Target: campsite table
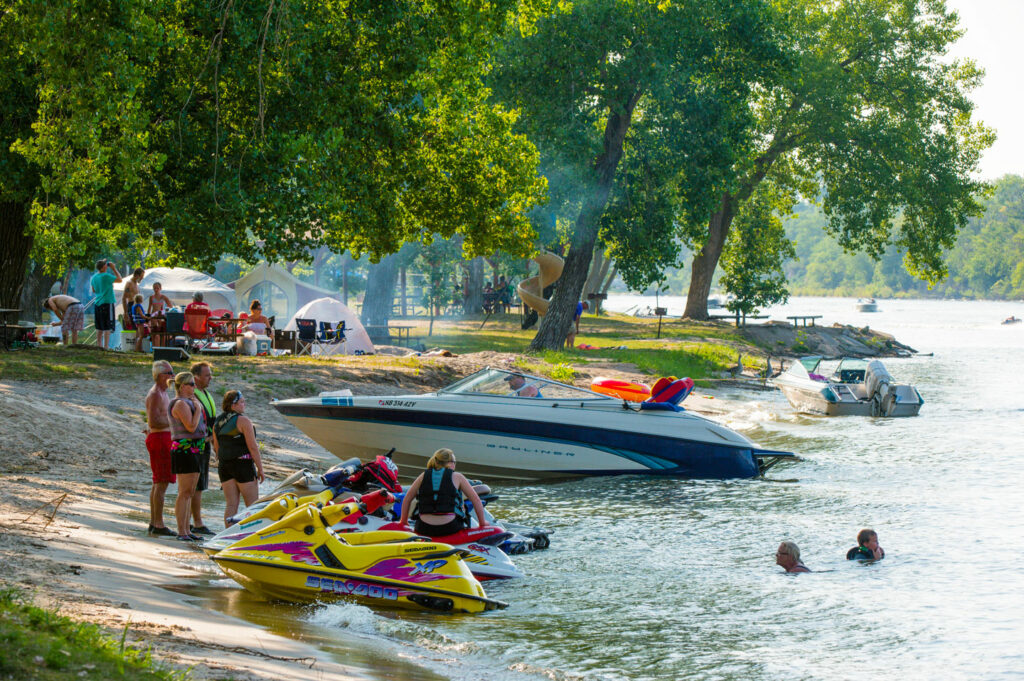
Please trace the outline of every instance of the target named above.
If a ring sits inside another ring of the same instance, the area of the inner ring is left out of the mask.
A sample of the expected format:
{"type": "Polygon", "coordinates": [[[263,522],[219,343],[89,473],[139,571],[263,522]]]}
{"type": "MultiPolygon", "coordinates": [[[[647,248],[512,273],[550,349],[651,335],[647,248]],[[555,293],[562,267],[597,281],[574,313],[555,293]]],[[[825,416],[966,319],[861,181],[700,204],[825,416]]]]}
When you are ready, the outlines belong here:
{"type": "Polygon", "coordinates": [[[396,332],[396,343],[399,345],[404,345],[408,347],[410,343],[410,329],[415,328],[411,325],[393,325],[388,328],[389,332],[393,330],[396,332]]]}
{"type": "Polygon", "coordinates": [[[218,340],[234,342],[239,334],[239,327],[249,322],[248,319],[235,318],[225,319],[219,319],[211,317],[207,322],[215,332],[215,336],[218,340]]]}
{"type": "Polygon", "coordinates": [[[21,312],[21,308],[0,308],[0,347],[7,349],[10,347],[14,331],[20,328],[15,324],[9,324],[9,318],[14,316],[14,321],[17,322],[17,313],[21,312]]]}
{"type": "Polygon", "coordinates": [[[814,320],[822,317],[822,315],[795,315],[793,316],[787,316],[787,319],[793,320],[794,327],[801,325],[801,321],[804,327],[809,326],[815,326],[814,320]]]}

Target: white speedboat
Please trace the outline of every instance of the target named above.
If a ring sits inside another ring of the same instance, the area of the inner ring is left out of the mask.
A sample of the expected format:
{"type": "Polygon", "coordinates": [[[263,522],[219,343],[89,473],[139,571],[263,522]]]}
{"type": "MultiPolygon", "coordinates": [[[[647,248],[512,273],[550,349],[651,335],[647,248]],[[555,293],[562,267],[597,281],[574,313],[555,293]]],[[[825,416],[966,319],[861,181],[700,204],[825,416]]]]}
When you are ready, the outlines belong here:
{"type": "Polygon", "coordinates": [[[274,401],[273,406],[298,428],[339,458],[374,456],[395,447],[393,458],[405,475],[417,475],[437,448],[448,447],[456,453],[459,471],[469,476],[493,480],[528,481],[619,474],[649,474],[699,478],[731,478],[754,477],[794,454],[761,449],[743,435],[696,414],[667,405],[654,409],[536,376],[525,375],[526,385],[513,392],[509,380],[518,373],[489,367],[434,393],[397,396],[349,396],[325,393],[317,397],[274,401]]]}
{"type": "Polygon", "coordinates": [[[878,312],[878,307],[874,298],[862,298],[857,300],[856,305],[856,310],[859,312],[878,312]]]}
{"type": "Polygon", "coordinates": [[[819,356],[804,357],[793,364],[790,368],[773,379],[774,384],[782,391],[793,407],[800,411],[830,416],[847,415],[899,417],[917,415],[924,402],[915,386],[896,383],[880,361],[849,358],[842,359],[831,375],[825,374],[822,366],[823,358],[819,356]]]}

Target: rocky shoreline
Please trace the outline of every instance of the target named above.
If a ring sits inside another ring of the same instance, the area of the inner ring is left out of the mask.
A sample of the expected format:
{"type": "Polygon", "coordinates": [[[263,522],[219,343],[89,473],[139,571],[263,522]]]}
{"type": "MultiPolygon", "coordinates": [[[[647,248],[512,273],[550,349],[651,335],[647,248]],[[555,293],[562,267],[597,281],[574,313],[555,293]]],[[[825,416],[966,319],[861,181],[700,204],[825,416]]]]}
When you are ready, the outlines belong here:
{"type": "Polygon", "coordinates": [[[864,358],[881,357],[906,357],[917,354],[917,350],[896,340],[892,335],[868,328],[837,324],[830,326],[795,326],[785,322],[770,322],[765,324],[740,327],[739,332],[748,341],[764,350],[769,357],[790,358],[809,355],[819,355],[829,358],[852,357],[864,358]]]}

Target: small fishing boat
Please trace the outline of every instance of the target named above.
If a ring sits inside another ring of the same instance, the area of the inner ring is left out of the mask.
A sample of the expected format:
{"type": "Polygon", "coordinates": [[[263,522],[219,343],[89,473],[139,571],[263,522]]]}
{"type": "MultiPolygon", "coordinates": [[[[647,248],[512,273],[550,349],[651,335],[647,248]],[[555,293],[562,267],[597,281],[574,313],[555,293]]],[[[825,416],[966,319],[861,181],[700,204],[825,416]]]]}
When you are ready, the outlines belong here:
{"type": "Polygon", "coordinates": [[[1023,320],[1012,315],[1001,322],[1003,325],[1007,325],[1021,323],[1023,320]]]}
{"type": "Polygon", "coordinates": [[[856,309],[859,312],[877,312],[878,310],[877,304],[874,298],[861,298],[857,300],[856,309]]]}
{"type": "Polygon", "coordinates": [[[793,407],[802,412],[833,416],[852,415],[893,417],[916,416],[924,403],[915,386],[896,383],[880,361],[849,358],[842,359],[831,376],[825,375],[821,366],[824,359],[819,356],[803,357],[772,381],[781,390],[793,407]]]}

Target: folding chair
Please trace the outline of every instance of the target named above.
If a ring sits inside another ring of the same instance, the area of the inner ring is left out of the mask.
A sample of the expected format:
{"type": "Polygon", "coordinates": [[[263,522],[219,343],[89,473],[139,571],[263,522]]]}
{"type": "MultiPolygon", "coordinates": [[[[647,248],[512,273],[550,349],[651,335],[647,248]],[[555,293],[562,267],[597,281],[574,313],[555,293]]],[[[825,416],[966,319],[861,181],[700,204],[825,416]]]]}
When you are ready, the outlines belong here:
{"type": "Polygon", "coordinates": [[[187,336],[189,349],[200,351],[211,343],[213,339],[214,333],[208,322],[209,316],[202,314],[184,314],[186,327],[184,331],[187,336]]]}
{"type": "Polygon", "coordinates": [[[345,344],[346,340],[345,333],[345,321],[341,320],[334,327],[328,322],[320,322],[317,340],[319,345],[326,345],[345,344]]]}
{"type": "Polygon", "coordinates": [[[305,354],[312,354],[311,349],[318,344],[317,333],[317,321],[310,319],[296,319],[297,330],[296,345],[296,357],[305,354]]]}

